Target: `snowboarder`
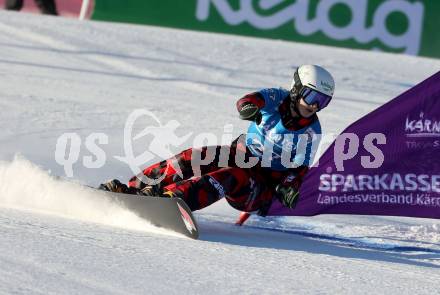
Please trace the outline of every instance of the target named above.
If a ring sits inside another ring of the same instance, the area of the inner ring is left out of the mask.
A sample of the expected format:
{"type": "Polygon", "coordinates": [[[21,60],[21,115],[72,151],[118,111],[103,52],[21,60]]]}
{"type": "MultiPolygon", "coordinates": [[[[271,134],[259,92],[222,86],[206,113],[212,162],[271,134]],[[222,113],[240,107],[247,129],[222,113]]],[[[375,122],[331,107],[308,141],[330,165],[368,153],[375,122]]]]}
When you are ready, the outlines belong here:
{"type": "MultiPolygon", "coordinates": [[[[100,185],[101,189],[115,192],[165,197],[181,197],[192,211],[204,208],[224,197],[232,207],[245,212],[255,212],[265,217],[273,200],[278,199],[287,208],[294,208],[299,198],[299,190],[302,180],[313,160],[312,145],[316,146],[321,130],[320,122],[316,113],[326,107],[331,100],[334,92],[334,80],[330,73],[322,67],[314,65],[302,65],[295,71],[290,90],[279,88],[268,88],[247,95],[238,100],[237,107],[240,119],[251,121],[247,134],[239,137],[231,143],[229,157],[226,167],[220,164],[220,146],[215,147],[215,154],[210,164],[200,166],[199,176],[194,174],[191,159],[196,149],[191,148],[179,153],[173,158],[162,161],[144,169],[142,175],[132,177],[127,186],[116,179],[100,185]],[[302,135],[306,135],[305,149],[301,152],[296,148],[290,148],[291,158],[299,164],[285,168],[279,156],[282,151],[285,138],[293,138],[290,143],[293,147],[300,147],[302,135]],[[259,163],[249,168],[242,168],[236,162],[236,156],[240,152],[247,158],[255,156],[259,163]],[[271,157],[269,165],[262,165],[267,141],[272,143],[271,153],[276,156],[271,157]],[[153,179],[163,176],[163,181],[154,185],[149,185],[141,181],[143,176],[153,179]]],[[[206,147],[197,150],[205,159],[212,150],[206,147]]]]}

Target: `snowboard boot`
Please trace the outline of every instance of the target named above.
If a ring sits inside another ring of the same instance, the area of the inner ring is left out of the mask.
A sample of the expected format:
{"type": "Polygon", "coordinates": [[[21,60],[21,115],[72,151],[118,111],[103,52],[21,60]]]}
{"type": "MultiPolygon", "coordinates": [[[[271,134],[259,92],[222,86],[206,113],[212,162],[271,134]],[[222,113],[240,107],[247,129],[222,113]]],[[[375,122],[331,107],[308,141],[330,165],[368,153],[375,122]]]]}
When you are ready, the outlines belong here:
{"type": "Polygon", "coordinates": [[[124,193],[128,194],[132,193],[126,185],[122,183],[117,179],[112,179],[114,180],[110,180],[100,185],[98,189],[111,192],[120,193],[124,193]]]}
{"type": "Polygon", "coordinates": [[[153,197],[157,197],[161,195],[162,194],[162,190],[159,183],[155,185],[147,185],[143,188],[139,190],[139,194],[141,195],[153,197]]]}
{"type": "Polygon", "coordinates": [[[169,198],[173,198],[177,197],[174,192],[170,191],[164,191],[161,195],[161,197],[169,198]]]}
{"type": "Polygon", "coordinates": [[[175,193],[171,191],[163,191],[163,189],[159,186],[161,185],[148,185],[141,190],[140,191],[141,195],[152,197],[159,197],[168,198],[172,198],[176,197],[175,193]]]}
{"type": "Polygon", "coordinates": [[[129,187],[125,184],[121,183],[118,179],[113,179],[108,181],[101,184],[98,188],[98,189],[114,193],[126,194],[135,195],[142,195],[141,191],[138,189],[133,187],[129,187]]]}

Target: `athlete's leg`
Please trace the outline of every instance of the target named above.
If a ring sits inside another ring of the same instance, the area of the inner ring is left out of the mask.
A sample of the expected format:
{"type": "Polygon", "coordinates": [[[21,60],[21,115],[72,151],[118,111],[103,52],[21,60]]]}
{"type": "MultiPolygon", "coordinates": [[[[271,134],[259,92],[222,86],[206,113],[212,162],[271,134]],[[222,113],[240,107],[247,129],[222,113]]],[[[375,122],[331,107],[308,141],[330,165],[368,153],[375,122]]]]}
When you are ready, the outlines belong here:
{"type": "Polygon", "coordinates": [[[180,197],[186,202],[192,211],[198,210],[208,206],[224,197],[234,208],[244,211],[253,211],[258,210],[270,203],[272,199],[272,190],[264,184],[264,182],[250,169],[244,169],[233,167],[222,168],[204,175],[177,182],[164,187],[164,195],[168,194],[173,197],[180,197]]]}
{"type": "Polygon", "coordinates": [[[199,149],[192,148],[185,150],[171,158],[152,165],[143,170],[142,174],[132,177],[129,182],[128,186],[142,189],[151,184],[150,182],[155,180],[162,179],[159,184],[161,188],[170,184],[193,177],[196,174],[201,175],[220,169],[219,164],[219,157],[221,146],[213,146],[211,147],[203,147],[199,149]],[[193,163],[197,163],[197,161],[193,161],[196,151],[201,160],[207,160],[208,164],[202,164],[197,167],[193,167],[193,163]]]}

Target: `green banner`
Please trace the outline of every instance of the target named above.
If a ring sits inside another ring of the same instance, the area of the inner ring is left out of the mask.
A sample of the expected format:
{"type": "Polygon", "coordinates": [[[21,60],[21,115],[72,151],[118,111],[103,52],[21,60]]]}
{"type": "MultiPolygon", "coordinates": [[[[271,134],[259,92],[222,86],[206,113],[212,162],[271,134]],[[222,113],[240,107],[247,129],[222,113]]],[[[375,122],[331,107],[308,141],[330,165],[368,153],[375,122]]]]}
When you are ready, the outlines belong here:
{"type": "Polygon", "coordinates": [[[344,47],[402,53],[440,58],[440,1],[432,0],[273,0],[95,0],[95,9],[91,19],[154,25],[204,31],[208,31],[277,39],[344,47]]]}

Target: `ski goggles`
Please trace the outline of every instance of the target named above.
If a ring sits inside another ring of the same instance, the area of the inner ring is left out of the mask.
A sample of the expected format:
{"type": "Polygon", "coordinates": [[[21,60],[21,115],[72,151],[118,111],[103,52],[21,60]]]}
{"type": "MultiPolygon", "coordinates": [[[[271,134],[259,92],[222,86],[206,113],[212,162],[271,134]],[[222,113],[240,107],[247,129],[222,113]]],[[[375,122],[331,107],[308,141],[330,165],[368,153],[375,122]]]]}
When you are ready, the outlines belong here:
{"type": "Polygon", "coordinates": [[[316,103],[318,105],[318,109],[320,110],[326,107],[330,102],[332,97],[328,95],[322,93],[308,87],[304,86],[299,93],[299,94],[304,100],[308,105],[312,105],[316,103]]]}

